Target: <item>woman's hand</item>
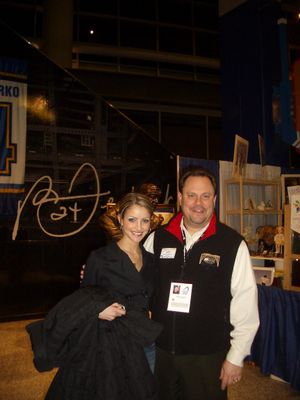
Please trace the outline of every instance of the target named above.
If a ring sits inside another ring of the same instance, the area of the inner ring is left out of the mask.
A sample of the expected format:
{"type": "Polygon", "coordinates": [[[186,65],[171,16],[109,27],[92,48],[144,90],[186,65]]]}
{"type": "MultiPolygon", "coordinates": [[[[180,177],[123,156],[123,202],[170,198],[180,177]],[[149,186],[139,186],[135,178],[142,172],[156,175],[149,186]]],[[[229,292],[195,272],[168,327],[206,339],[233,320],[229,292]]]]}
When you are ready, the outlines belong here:
{"type": "Polygon", "coordinates": [[[101,312],[99,313],[98,318],[102,320],[113,321],[115,318],[123,316],[126,314],[126,310],[124,306],[118,303],[114,303],[108,307],[101,312]]]}

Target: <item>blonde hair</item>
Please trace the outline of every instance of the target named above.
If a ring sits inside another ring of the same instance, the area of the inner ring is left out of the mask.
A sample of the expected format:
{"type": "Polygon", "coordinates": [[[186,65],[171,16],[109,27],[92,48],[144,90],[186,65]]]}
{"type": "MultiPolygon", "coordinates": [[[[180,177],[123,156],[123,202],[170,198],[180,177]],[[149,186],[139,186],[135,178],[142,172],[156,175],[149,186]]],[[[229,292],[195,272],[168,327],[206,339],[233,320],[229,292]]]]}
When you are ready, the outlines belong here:
{"type": "Polygon", "coordinates": [[[122,197],[117,204],[117,211],[118,215],[122,218],[123,217],[126,210],[130,207],[134,205],[138,205],[147,209],[152,216],[154,209],[153,205],[150,200],[147,196],[139,193],[133,192],[131,192],[122,197]]]}

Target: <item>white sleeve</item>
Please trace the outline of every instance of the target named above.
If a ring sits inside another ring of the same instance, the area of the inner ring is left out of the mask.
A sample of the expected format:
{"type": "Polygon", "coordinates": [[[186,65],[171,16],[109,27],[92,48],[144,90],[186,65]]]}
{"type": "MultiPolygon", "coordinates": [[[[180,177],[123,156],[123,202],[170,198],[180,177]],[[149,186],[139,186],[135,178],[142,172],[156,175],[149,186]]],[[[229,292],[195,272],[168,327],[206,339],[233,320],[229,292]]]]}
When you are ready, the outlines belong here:
{"type": "Polygon", "coordinates": [[[231,347],[225,358],[230,362],[239,366],[243,366],[243,361],[246,356],[250,354],[251,346],[259,325],[257,285],[255,279],[250,256],[246,243],[242,241],[238,249],[233,269],[231,284],[231,290],[232,298],[230,308],[230,321],[234,328],[231,333],[231,347]]]}
{"type": "Polygon", "coordinates": [[[150,233],[150,234],[145,241],[143,245],[146,251],[150,252],[150,253],[154,254],[154,236],[155,232],[154,232],[150,233]]]}

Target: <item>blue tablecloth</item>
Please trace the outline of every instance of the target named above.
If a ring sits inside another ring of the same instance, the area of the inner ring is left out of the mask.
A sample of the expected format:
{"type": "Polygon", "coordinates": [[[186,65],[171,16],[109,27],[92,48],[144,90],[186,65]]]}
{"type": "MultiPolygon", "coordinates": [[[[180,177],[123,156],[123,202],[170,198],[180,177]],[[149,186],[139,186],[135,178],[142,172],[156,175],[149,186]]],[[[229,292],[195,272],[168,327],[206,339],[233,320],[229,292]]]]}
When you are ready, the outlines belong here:
{"type": "Polygon", "coordinates": [[[260,368],[262,373],[268,375],[272,374],[290,383],[292,388],[300,391],[300,292],[287,291],[276,287],[258,285],[258,292],[260,319],[260,327],[253,343],[250,357],[260,368]]]}

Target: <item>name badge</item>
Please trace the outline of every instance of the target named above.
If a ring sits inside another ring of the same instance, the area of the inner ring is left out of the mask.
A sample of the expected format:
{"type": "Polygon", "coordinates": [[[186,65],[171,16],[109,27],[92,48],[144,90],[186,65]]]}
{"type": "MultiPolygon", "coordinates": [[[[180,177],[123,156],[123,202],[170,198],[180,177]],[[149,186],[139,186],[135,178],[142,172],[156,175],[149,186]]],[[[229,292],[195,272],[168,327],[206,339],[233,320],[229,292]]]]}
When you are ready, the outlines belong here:
{"type": "Polygon", "coordinates": [[[191,300],[192,288],[193,285],[191,284],[180,282],[171,282],[169,297],[167,310],[170,311],[189,313],[191,300]]]}
{"type": "Polygon", "coordinates": [[[173,259],[175,257],[176,251],[178,249],[174,248],[162,248],[160,256],[161,259],[173,259]]]}

